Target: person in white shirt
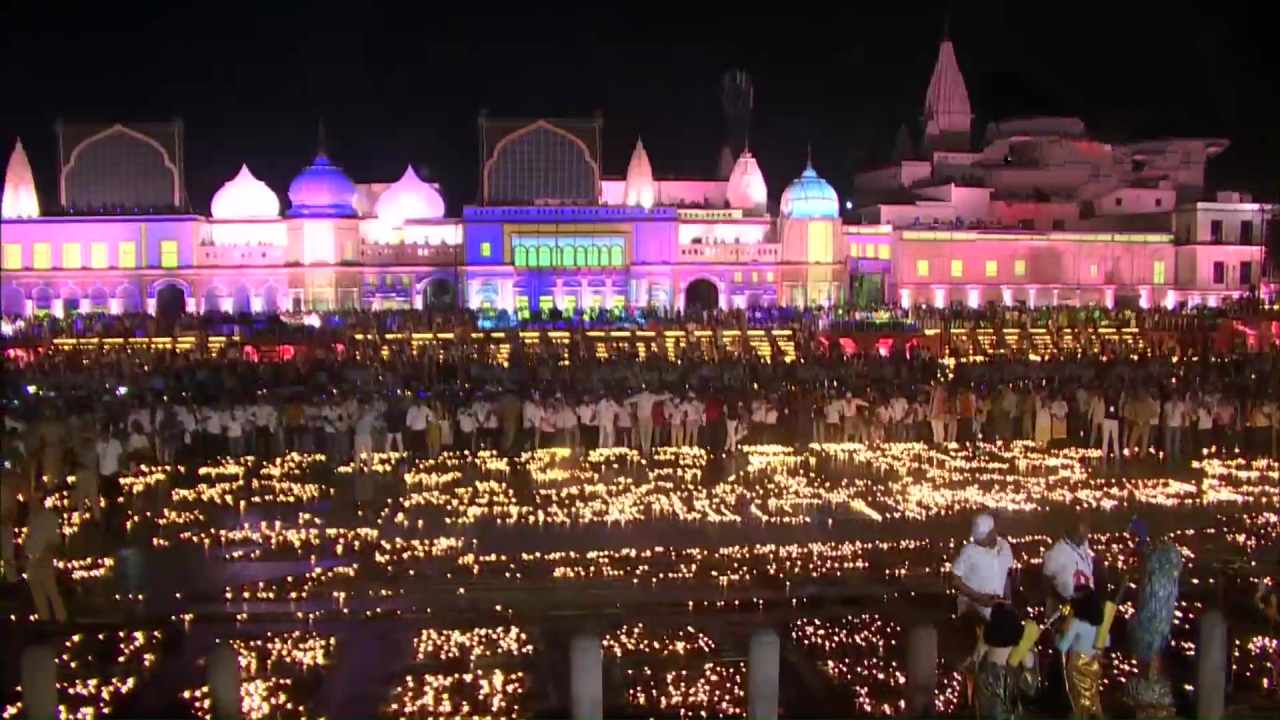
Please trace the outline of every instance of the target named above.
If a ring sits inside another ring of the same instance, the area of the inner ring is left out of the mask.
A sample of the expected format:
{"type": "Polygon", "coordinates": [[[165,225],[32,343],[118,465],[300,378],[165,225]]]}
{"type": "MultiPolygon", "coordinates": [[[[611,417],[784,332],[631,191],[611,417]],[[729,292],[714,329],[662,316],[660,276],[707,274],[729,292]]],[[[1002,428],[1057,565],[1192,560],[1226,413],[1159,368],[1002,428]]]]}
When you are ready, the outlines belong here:
{"type": "Polygon", "coordinates": [[[1106,403],[1102,393],[1096,390],[1090,394],[1088,410],[1088,416],[1090,424],[1089,447],[1094,447],[1096,443],[1101,443],[1103,436],[1103,425],[1106,418],[1106,403]]]}
{"type": "Polygon", "coordinates": [[[983,621],[990,616],[990,609],[996,603],[1005,601],[1009,594],[1009,574],[1013,564],[1012,550],[1008,542],[997,533],[993,516],[984,513],[976,516],[972,522],[970,542],[965,545],[952,563],[952,583],[958,593],[957,610],[960,615],[975,614],[981,617],[983,621]]]}
{"type": "Polygon", "coordinates": [[[1200,402],[1196,404],[1196,439],[1197,451],[1202,457],[1206,455],[1208,450],[1213,444],[1213,402],[1203,397],[1200,402]]]}
{"type": "Polygon", "coordinates": [[[1047,585],[1047,611],[1051,616],[1062,604],[1071,600],[1079,587],[1094,587],[1094,555],[1088,544],[1089,524],[1081,517],[1072,526],[1069,532],[1054,543],[1046,553],[1043,560],[1042,573],[1047,585]]]}
{"type": "Polygon", "coordinates": [[[601,399],[596,408],[596,417],[599,428],[599,448],[615,447],[615,426],[620,408],[612,399],[606,396],[601,399]]]}
{"type": "Polygon", "coordinates": [[[1174,466],[1182,461],[1182,432],[1186,410],[1185,401],[1176,393],[1164,402],[1163,415],[1164,419],[1163,446],[1167,463],[1174,466]]]}
{"type": "Polygon", "coordinates": [[[224,429],[227,439],[229,455],[238,458],[244,456],[245,452],[244,434],[245,414],[243,406],[238,405],[231,408],[226,412],[224,429]]]}
{"type": "Polygon", "coordinates": [[[538,430],[543,442],[549,447],[561,447],[564,439],[557,433],[558,405],[553,401],[549,401],[542,407],[538,417],[538,430]]]}
{"type": "Polygon", "coordinates": [[[359,458],[373,453],[373,428],[377,415],[371,406],[366,406],[360,410],[354,428],[354,457],[359,458]]]}
{"type": "Polygon", "coordinates": [[[458,409],[458,423],[459,431],[462,436],[463,445],[473,453],[477,452],[478,434],[478,425],[475,413],[471,406],[467,405],[458,409]]]}
{"type": "MultiPolygon", "coordinates": [[[[422,402],[416,401],[411,403],[405,412],[405,427],[409,435],[408,450],[419,452],[424,449],[428,419],[428,410],[426,404],[422,402]]],[[[399,433],[388,430],[388,450],[392,444],[391,437],[397,436],[397,444],[403,448],[405,444],[399,433]]]]}
{"type": "Polygon", "coordinates": [[[120,472],[120,459],[124,453],[124,448],[120,441],[109,432],[109,428],[104,427],[104,433],[94,445],[98,460],[98,472],[104,483],[113,482],[117,479],[120,472]]]}
{"type": "Polygon", "coordinates": [[[616,413],[617,425],[617,435],[624,447],[636,447],[637,443],[634,433],[635,422],[634,417],[634,410],[632,406],[626,402],[615,402],[617,409],[616,413]]]}
{"type": "Polygon", "coordinates": [[[686,446],[697,446],[699,441],[699,428],[702,423],[705,409],[703,404],[691,392],[683,404],[684,434],[684,441],[686,446]]]}
{"type": "Polygon", "coordinates": [[[578,417],[574,406],[560,399],[557,406],[556,417],[556,430],[562,435],[566,446],[573,450],[578,449],[582,445],[578,430],[578,417]]]}
{"type": "Polygon", "coordinates": [[[29,517],[27,534],[23,546],[27,557],[27,579],[37,614],[42,621],[49,621],[51,616],[58,623],[66,622],[67,614],[57,587],[53,558],[60,540],[59,520],[57,515],[37,502],[29,517]]]}
{"type": "Polygon", "coordinates": [[[522,423],[524,431],[530,438],[530,444],[533,449],[538,449],[542,447],[541,428],[541,416],[543,410],[535,395],[522,403],[522,423]]]}
{"type": "Polygon", "coordinates": [[[253,413],[255,428],[255,450],[258,455],[264,457],[274,457],[278,452],[278,414],[274,406],[262,398],[253,409],[253,413]]]}
{"type": "Polygon", "coordinates": [[[576,412],[578,418],[580,439],[584,448],[589,444],[595,443],[599,434],[593,431],[597,423],[597,405],[584,397],[577,405],[576,412]]]}
{"type": "Polygon", "coordinates": [[[818,442],[839,442],[842,432],[841,418],[844,412],[844,401],[837,397],[832,397],[825,404],[823,409],[824,423],[820,424],[818,442]]]}
{"type": "Polygon", "coordinates": [[[639,448],[644,455],[649,455],[652,446],[654,425],[653,420],[653,405],[661,400],[663,396],[650,392],[647,388],[643,388],[640,392],[630,398],[628,404],[634,409],[636,420],[635,424],[638,437],[639,448]]]}

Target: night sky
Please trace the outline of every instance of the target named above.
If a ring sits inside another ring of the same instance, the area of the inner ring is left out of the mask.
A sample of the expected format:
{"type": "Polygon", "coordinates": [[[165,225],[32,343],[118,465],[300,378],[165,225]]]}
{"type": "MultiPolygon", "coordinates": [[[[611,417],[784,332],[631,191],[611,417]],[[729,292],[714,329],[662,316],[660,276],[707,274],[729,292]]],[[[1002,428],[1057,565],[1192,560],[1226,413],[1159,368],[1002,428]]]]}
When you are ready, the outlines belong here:
{"type": "Polygon", "coordinates": [[[109,120],[184,118],[186,128],[187,186],[195,210],[206,211],[211,194],[244,163],[281,194],[315,150],[317,120],[324,118],[331,155],[358,181],[394,181],[409,161],[443,186],[451,213],[477,197],[477,114],[484,107],[494,116],[566,116],[604,113],[604,174],[621,176],[637,134],[642,135],[658,176],[711,177],[725,131],[719,100],[719,75],[734,67],[752,73],[756,101],[750,138],[774,197],[802,168],[809,143],[817,169],[844,194],[855,171],[885,162],[900,123],[917,123],[945,18],[971,95],[977,137],[992,119],[1040,114],[1079,115],[1097,137],[1116,141],[1177,135],[1228,137],[1233,147],[1210,165],[1209,187],[1246,189],[1271,200],[1280,195],[1276,23],[1259,3],[1212,3],[1200,9],[1141,3],[1071,4],[1068,14],[1050,16],[1044,3],[954,3],[918,3],[852,4],[842,15],[821,4],[801,5],[805,18],[732,15],[725,4],[698,4],[695,12],[654,4],[649,14],[613,15],[607,9],[515,15],[487,3],[488,15],[447,15],[433,2],[404,7],[355,2],[332,6],[271,1],[253,4],[201,3],[178,9],[134,3],[3,2],[0,32],[0,146],[6,158],[14,136],[20,134],[30,153],[44,205],[53,205],[56,170],[55,118],[109,120]]]}

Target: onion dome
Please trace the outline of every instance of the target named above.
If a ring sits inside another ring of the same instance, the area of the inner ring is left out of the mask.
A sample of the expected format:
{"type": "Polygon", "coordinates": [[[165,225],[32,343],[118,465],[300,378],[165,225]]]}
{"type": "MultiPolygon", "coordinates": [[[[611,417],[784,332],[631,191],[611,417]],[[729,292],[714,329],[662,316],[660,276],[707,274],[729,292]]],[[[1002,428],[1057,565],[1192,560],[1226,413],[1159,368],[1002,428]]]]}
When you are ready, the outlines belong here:
{"type": "Polygon", "coordinates": [[[301,171],[291,182],[288,193],[291,205],[287,215],[297,217],[354,217],[358,214],[353,206],[357,189],[351,179],[321,151],[315,158],[312,163],[301,171]]]}
{"type": "Polygon", "coordinates": [[[749,150],[745,150],[735,162],[729,177],[726,194],[730,207],[738,209],[764,211],[767,199],[767,187],[758,163],[749,150]]]}
{"type": "Polygon", "coordinates": [[[624,204],[633,207],[638,206],[647,209],[652,207],[656,198],[655,186],[651,164],[641,140],[638,139],[629,163],[626,176],[624,191],[624,204]]]}
{"type": "Polygon", "coordinates": [[[275,192],[263,182],[255,177],[245,164],[243,165],[237,175],[223,184],[213,197],[211,203],[211,218],[222,220],[263,219],[279,218],[280,202],[275,192]]]}
{"type": "Polygon", "coordinates": [[[409,165],[401,177],[380,195],[374,205],[374,215],[392,227],[401,227],[406,220],[433,219],[443,217],[445,213],[444,202],[439,192],[430,184],[423,181],[409,165]]]}
{"type": "Polygon", "coordinates": [[[0,217],[5,219],[34,218],[40,215],[39,205],[32,170],[27,156],[20,140],[18,140],[13,150],[8,163],[0,203],[0,217]]]}
{"type": "Polygon", "coordinates": [[[837,194],[830,184],[817,174],[811,163],[807,163],[806,167],[799,177],[792,181],[784,191],[781,200],[781,216],[799,219],[834,219],[839,217],[839,202],[837,194]]]}

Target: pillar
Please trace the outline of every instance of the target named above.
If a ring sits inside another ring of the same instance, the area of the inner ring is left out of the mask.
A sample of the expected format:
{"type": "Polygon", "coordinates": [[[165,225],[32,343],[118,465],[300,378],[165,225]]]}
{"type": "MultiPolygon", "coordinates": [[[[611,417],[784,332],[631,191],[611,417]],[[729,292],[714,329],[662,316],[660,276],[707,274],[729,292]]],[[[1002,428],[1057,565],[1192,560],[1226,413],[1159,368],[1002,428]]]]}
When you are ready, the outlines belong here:
{"type": "Polygon", "coordinates": [[[571,675],[570,680],[571,716],[574,720],[594,720],[603,718],[603,692],[602,663],[603,655],[600,638],[593,634],[579,634],[572,638],[570,646],[571,675]]]}
{"type": "Polygon", "coordinates": [[[1221,720],[1224,712],[1228,662],[1227,631],[1225,619],[1220,610],[1210,610],[1201,617],[1197,650],[1197,683],[1196,687],[1197,715],[1198,720],[1221,720]]]}
{"type": "Polygon", "coordinates": [[[50,311],[53,316],[60,318],[64,317],[64,301],[60,298],[53,298],[50,303],[50,311]]]}
{"type": "Polygon", "coordinates": [[[207,663],[207,683],[212,705],[212,717],[216,720],[221,720],[239,717],[241,708],[240,671],[237,652],[229,643],[219,643],[209,655],[207,663]]]}
{"type": "Polygon", "coordinates": [[[747,717],[751,720],[775,720],[778,716],[780,654],[780,640],[776,632],[770,629],[760,629],[751,636],[748,661],[747,717]]]}
{"type": "Polygon", "coordinates": [[[56,663],[54,650],[49,645],[33,645],[24,649],[21,656],[20,680],[22,687],[22,697],[26,718],[33,720],[46,720],[58,717],[58,708],[56,684],[56,663]]]}
{"type": "Polygon", "coordinates": [[[907,680],[906,689],[907,713],[908,717],[926,717],[934,714],[934,698],[937,684],[938,630],[932,625],[917,625],[908,631],[906,641],[906,668],[907,680]]]}

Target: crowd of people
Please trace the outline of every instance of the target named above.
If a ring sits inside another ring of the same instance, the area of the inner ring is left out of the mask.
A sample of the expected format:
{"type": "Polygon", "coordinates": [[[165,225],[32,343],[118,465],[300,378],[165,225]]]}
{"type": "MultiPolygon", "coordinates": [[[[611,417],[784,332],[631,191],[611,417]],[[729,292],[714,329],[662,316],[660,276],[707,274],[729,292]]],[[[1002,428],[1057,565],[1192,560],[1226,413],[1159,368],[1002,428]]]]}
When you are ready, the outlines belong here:
{"type": "Polygon", "coordinates": [[[923,441],[936,444],[1025,440],[1045,446],[1079,445],[1101,448],[1104,463],[1156,458],[1175,467],[1209,451],[1274,457],[1280,437],[1280,364],[1273,353],[1187,361],[1165,358],[1030,361],[1007,359],[949,367],[927,353],[802,355],[793,363],[771,363],[749,354],[704,355],[692,350],[679,359],[622,352],[608,359],[574,356],[572,348],[513,353],[504,365],[467,356],[463,346],[439,355],[404,344],[396,347],[353,346],[340,353],[319,350],[285,362],[255,362],[230,352],[210,358],[181,352],[120,349],[49,353],[21,366],[10,362],[4,372],[6,456],[16,466],[52,465],[70,449],[105,447],[103,468],[148,461],[199,463],[221,456],[271,456],[290,451],[323,452],[335,463],[377,450],[423,452],[492,449],[505,454],[552,446],[585,449],[625,445],[649,454],[656,445],[698,445],[715,454],[733,453],[740,443],[775,443],[923,441]]]}

